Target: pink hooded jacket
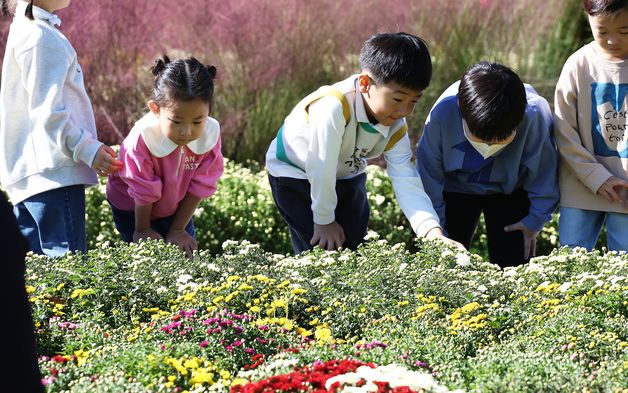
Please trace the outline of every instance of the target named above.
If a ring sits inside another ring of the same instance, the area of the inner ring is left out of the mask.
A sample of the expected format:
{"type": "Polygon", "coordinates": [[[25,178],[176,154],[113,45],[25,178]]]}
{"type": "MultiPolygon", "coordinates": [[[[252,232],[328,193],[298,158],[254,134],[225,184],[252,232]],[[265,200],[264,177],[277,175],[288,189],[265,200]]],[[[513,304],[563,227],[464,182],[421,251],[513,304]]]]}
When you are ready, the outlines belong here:
{"type": "Polygon", "coordinates": [[[136,205],[145,205],[153,203],[152,215],[151,219],[167,217],[175,214],[182,199],[189,193],[203,199],[212,195],[216,190],[217,181],[223,173],[224,167],[223,157],[221,153],[220,125],[215,119],[208,117],[204,134],[198,139],[183,146],[179,146],[164,136],[159,129],[158,120],[152,113],[148,113],[137,122],[121,145],[120,160],[125,164],[122,170],[109,176],[107,187],[107,198],[112,205],[120,210],[133,211],[136,205]]]}

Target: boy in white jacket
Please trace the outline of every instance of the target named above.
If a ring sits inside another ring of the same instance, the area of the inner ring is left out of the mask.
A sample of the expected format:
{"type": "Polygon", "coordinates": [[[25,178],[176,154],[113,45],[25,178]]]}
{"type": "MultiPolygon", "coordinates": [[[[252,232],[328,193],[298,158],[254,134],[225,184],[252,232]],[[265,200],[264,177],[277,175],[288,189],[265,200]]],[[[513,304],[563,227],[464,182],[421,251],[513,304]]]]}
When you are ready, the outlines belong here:
{"type": "Polygon", "coordinates": [[[361,51],[360,60],[361,72],[331,86],[325,86],[304,98],[289,115],[268,149],[266,161],[272,193],[277,206],[290,228],[292,243],[296,254],[317,245],[330,251],[342,247],[355,249],[365,238],[369,216],[369,209],[365,186],[367,160],[383,154],[396,196],[401,207],[417,235],[429,238],[439,238],[461,247],[444,236],[429,198],[424,192],[420,177],[411,162],[412,152],[405,117],[411,113],[431,78],[431,59],[425,43],[418,37],[404,33],[383,33],[368,38],[361,51]]]}

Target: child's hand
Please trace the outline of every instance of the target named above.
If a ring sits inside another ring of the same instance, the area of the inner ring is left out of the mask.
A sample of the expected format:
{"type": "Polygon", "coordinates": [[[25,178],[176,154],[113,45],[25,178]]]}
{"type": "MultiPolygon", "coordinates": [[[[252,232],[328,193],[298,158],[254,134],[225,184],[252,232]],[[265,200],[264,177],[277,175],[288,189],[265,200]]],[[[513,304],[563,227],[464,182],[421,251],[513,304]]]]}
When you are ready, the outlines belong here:
{"type": "Polygon", "coordinates": [[[346,240],[343,228],[335,221],[326,225],[314,224],[314,233],[312,238],[310,241],[310,245],[314,246],[319,245],[321,248],[329,250],[335,250],[342,246],[345,240],[346,240]]]}
{"type": "Polygon", "coordinates": [[[133,242],[137,243],[141,240],[152,239],[159,240],[163,240],[163,238],[159,233],[150,228],[142,230],[135,230],[133,234],[133,242]]]}
{"type": "Polygon", "coordinates": [[[123,164],[121,161],[117,160],[115,151],[110,147],[103,144],[97,152],[92,164],[92,168],[96,171],[98,175],[103,176],[107,176],[108,174],[116,172],[123,168],[123,164]]]}
{"type": "Polygon", "coordinates": [[[193,251],[197,249],[197,243],[195,239],[189,234],[184,230],[170,230],[166,237],[166,242],[174,244],[180,247],[186,254],[190,259],[193,257],[193,251]]]}
{"type": "Polygon", "coordinates": [[[460,243],[456,241],[445,236],[440,227],[434,227],[426,233],[425,238],[428,239],[437,239],[448,245],[453,246],[461,250],[466,251],[466,248],[460,243]]]}
{"type": "Polygon", "coordinates": [[[622,195],[625,195],[625,191],[622,190],[628,190],[628,181],[622,179],[614,176],[612,176],[603,183],[598,190],[597,193],[607,199],[609,202],[628,203],[623,201],[622,195]]]}
{"type": "Polygon", "coordinates": [[[520,221],[518,222],[504,227],[504,231],[507,232],[521,231],[523,235],[524,245],[524,259],[528,259],[534,257],[536,253],[536,239],[540,231],[535,231],[528,228],[520,221]]]}

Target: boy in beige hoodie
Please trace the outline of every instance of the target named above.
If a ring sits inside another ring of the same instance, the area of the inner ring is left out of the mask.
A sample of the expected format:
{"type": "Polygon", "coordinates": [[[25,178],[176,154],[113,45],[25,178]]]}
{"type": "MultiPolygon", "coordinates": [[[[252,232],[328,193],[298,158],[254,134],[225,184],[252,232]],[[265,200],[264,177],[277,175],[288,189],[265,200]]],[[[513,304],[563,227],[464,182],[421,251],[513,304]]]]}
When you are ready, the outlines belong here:
{"type": "Polygon", "coordinates": [[[609,250],[628,251],[628,36],[628,0],[583,0],[583,7],[588,16],[594,40],[571,55],[564,66],[555,91],[555,124],[556,140],[561,159],[559,175],[561,197],[560,204],[559,237],[562,245],[587,247],[590,251],[594,246],[602,226],[605,222],[609,250]]]}

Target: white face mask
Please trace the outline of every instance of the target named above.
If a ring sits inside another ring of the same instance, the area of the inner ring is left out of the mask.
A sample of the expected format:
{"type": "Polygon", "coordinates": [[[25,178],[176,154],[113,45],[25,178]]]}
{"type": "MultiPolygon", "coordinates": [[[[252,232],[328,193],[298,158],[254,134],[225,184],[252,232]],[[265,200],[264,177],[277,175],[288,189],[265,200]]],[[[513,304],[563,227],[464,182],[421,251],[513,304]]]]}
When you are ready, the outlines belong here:
{"type": "Polygon", "coordinates": [[[513,131],[512,135],[507,139],[504,142],[491,144],[490,145],[486,143],[473,140],[469,137],[470,133],[468,126],[465,120],[463,118],[463,129],[465,137],[478,153],[485,159],[496,155],[500,152],[509,144],[513,141],[517,131],[513,131]]]}

